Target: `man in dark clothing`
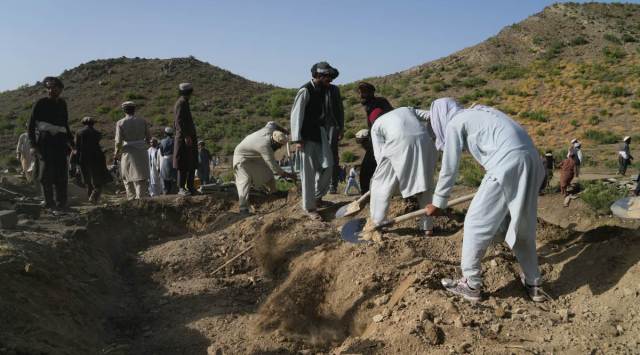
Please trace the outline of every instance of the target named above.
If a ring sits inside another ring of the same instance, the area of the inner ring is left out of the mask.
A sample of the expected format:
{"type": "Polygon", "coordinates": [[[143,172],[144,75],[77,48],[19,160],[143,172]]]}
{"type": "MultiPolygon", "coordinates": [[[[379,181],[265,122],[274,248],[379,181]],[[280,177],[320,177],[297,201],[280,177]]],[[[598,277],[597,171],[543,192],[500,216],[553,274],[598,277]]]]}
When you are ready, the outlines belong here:
{"type": "Polygon", "coordinates": [[[102,186],[112,180],[110,173],[107,169],[105,156],[99,142],[102,138],[102,134],[94,128],[94,119],[91,117],[84,117],[81,122],[85,127],[78,131],[75,139],[76,155],[84,183],[86,185],[89,202],[94,203],[98,203],[100,197],[102,186]]]}
{"type": "Polygon", "coordinates": [[[205,146],[204,141],[198,141],[198,167],[197,172],[202,185],[209,183],[211,155],[205,146]]]}
{"type": "Polygon", "coordinates": [[[55,77],[46,77],[43,82],[48,92],[48,97],[39,99],[34,105],[28,128],[29,141],[37,156],[39,173],[38,178],[42,185],[46,208],[57,208],[64,209],[67,205],[68,157],[73,140],[68,124],[68,112],[66,103],[60,96],[63,90],[64,86],[61,80],[55,77]],[[55,188],[55,201],[54,198],[54,186],[55,188]]]}
{"type": "Polygon", "coordinates": [[[619,157],[619,169],[618,173],[624,176],[628,167],[633,159],[630,152],[630,146],[631,138],[627,135],[623,140],[623,144],[622,144],[618,153],[619,157]]]}
{"type": "MultiPolygon", "coordinates": [[[[362,82],[358,84],[358,89],[361,100],[361,104],[364,106],[367,118],[367,122],[368,130],[370,130],[373,124],[378,117],[393,110],[391,104],[383,97],[375,97],[375,87],[371,84],[366,82],[362,82]]],[[[365,134],[361,132],[359,140],[357,136],[356,139],[366,151],[361,164],[360,175],[360,186],[363,194],[369,191],[371,178],[375,171],[377,166],[371,142],[370,134],[365,134]]]]}
{"type": "Polygon", "coordinates": [[[549,187],[551,179],[553,178],[553,174],[555,166],[555,160],[551,151],[547,151],[544,156],[543,160],[542,160],[545,170],[546,174],[541,187],[541,191],[549,187]]]}
{"type": "Polygon", "coordinates": [[[172,127],[165,127],[165,133],[166,137],[160,141],[159,147],[162,158],[160,170],[160,176],[163,181],[163,193],[166,195],[172,193],[176,178],[176,170],[173,165],[174,137],[173,139],[174,131],[172,127]]]}
{"type": "Polygon", "coordinates": [[[329,190],[336,166],[334,157],[338,151],[332,150],[333,146],[337,147],[337,142],[342,135],[343,122],[341,101],[337,96],[338,91],[331,89],[331,82],[338,72],[325,62],[319,62],[312,67],[312,80],[299,89],[293,104],[290,117],[292,142],[296,145],[300,161],[300,170],[302,186],[302,208],[313,220],[321,220],[320,216],[316,211],[317,205],[322,203],[322,198],[329,190]],[[332,146],[331,141],[336,143],[332,146]]]}
{"type": "MultiPolygon", "coordinates": [[[[334,163],[329,192],[332,194],[336,194],[339,181],[339,171],[340,167],[339,162],[339,143],[343,136],[344,128],[344,110],[341,96],[339,88],[336,85],[330,84],[327,89],[327,100],[326,98],[327,108],[326,113],[329,135],[329,143],[330,145],[334,163]]],[[[325,62],[320,62],[315,65],[317,69],[318,64],[322,67],[326,64],[329,68],[329,74],[332,82],[338,77],[339,71],[325,62]]],[[[312,74],[315,69],[312,67],[312,74]]]]}
{"type": "Polygon", "coordinates": [[[183,83],[179,85],[179,91],[180,97],[177,101],[174,108],[175,118],[174,126],[175,134],[173,162],[174,168],[178,169],[178,180],[179,194],[185,196],[191,195],[196,193],[194,185],[195,171],[197,167],[198,159],[196,128],[191,113],[189,103],[189,99],[193,93],[193,89],[191,83],[183,83]]]}

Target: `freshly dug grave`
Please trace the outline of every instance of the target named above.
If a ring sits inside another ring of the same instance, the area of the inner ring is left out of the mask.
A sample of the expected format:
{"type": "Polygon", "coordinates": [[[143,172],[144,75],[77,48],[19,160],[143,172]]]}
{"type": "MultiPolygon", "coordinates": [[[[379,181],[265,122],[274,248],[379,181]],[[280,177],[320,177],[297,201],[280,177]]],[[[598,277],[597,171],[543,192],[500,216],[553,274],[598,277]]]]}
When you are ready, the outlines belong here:
{"type": "MultiPolygon", "coordinates": [[[[583,232],[539,223],[539,255],[547,290],[555,299],[539,306],[528,301],[517,277],[520,270],[510,251],[502,243],[491,246],[483,263],[488,297],[476,305],[446,295],[439,284],[440,277],[458,275],[463,211],[436,220],[440,238],[423,238],[415,228],[415,222],[406,222],[387,232],[383,244],[350,244],[340,241],[337,229],[345,220],[310,222],[299,212],[295,197],[256,199],[257,214],[246,218],[239,217],[234,195],[222,194],[185,199],[165,198],[98,209],[85,214],[58,218],[46,217],[32,223],[22,223],[20,230],[2,234],[0,246],[0,353],[210,354],[363,353],[493,353],[558,352],[599,353],[640,351],[640,272],[640,237],[635,229],[597,225],[583,232]],[[221,271],[213,272],[226,261],[248,248],[252,248],[221,271]],[[408,287],[403,293],[397,291],[402,284],[408,287]]],[[[411,210],[414,206],[396,199],[390,213],[396,215],[411,210]]],[[[329,218],[337,206],[321,212],[329,218]]]]}

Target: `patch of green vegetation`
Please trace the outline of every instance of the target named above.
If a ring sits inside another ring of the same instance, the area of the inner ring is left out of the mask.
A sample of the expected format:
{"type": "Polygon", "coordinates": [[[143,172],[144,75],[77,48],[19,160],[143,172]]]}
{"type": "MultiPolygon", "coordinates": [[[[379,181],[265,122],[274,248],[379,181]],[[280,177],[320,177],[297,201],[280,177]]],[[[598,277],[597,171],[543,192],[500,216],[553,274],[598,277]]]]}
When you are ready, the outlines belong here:
{"type": "Polygon", "coordinates": [[[539,122],[547,122],[550,120],[549,119],[546,113],[542,111],[525,111],[520,113],[520,117],[539,122]]]}
{"type": "Polygon", "coordinates": [[[557,40],[555,40],[550,43],[550,45],[546,48],[545,52],[541,55],[541,59],[547,61],[558,57],[562,52],[565,46],[564,42],[557,40]]]}
{"type": "Polygon", "coordinates": [[[352,152],[350,151],[343,151],[341,155],[341,162],[349,163],[354,162],[358,159],[358,156],[352,152]]]}
{"type": "Polygon", "coordinates": [[[635,109],[640,110],[640,101],[632,101],[631,103],[631,107],[635,109]]]}
{"type": "Polygon", "coordinates": [[[585,182],[585,188],[580,197],[595,211],[600,214],[610,214],[610,206],[617,200],[626,196],[629,190],[625,189],[620,189],[614,184],[608,184],[601,181],[585,182]]]}
{"type": "Polygon", "coordinates": [[[106,106],[100,106],[96,108],[96,113],[99,114],[106,114],[110,112],[111,110],[111,108],[106,106]]]}
{"type": "Polygon", "coordinates": [[[589,41],[582,36],[578,36],[574,38],[568,43],[572,46],[577,46],[584,45],[589,43],[589,41]]]}
{"type": "Polygon", "coordinates": [[[599,144],[612,144],[617,142],[621,139],[616,134],[610,131],[604,130],[600,130],[590,129],[585,132],[585,137],[599,144]]]}
{"type": "Polygon", "coordinates": [[[619,38],[614,35],[610,34],[604,34],[603,37],[605,40],[615,44],[621,44],[622,42],[619,38]]]}
{"type": "Polygon", "coordinates": [[[459,167],[459,173],[458,182],[466,186],[473,187],[478,187],[481,183],[485,173],[483,169],[473,158],[465,156],[461,159],[459,167]]]}
{"type": "Polygon", "coordinates": [[[496,90],[487,88],[489,89],[474,90],[471,94],[464,95],[457,100],[462,104],[466,104],[479,99],[482,98],[489,98],[487,99],[498,97],[500,93],[496,90]]]}
{"type": "Polygon", "coordinates": [[[440,92],[444,91],[448,89],[449,85],[443,81],[439,81],[432,84],[431,89],[435,92],[440,92]]]}
{"type": "Polygon", "coordinates": [[[487,81],[481,78],[477,77],[469,77],[461,81],[461,85],[464,87],[468,88],[472,88],[486,85],[487,81]]]}
{"type": "Polygon", "coordinates": [[[527,74],[527,70],[519,65],[514,63],[507,63],[505,64],[495,64],[490,66],[487,71],[495,76],[499,79],[506,80],[518,79],[523,77],[527,74]]]}
{"type": "Polygon", "coordinates": [[[602,49],[603,56],[604,55],[608,62],[612,63],[616,63],[618,62],[625,57],[626,57],[626,53],[622,48],[618,47],[606,47],[602,49]]]}
{"type": "Polygon", "coordinates": [[[147,98],[143,95],[132,92],[127,92],[125,95],[125,99],[128,100],[143,100],[147,98]]]}
{"type": "Polygon", "coordinates": [[[598,125],[601,121],[599,117],[595,115],[594,115],[589,118],[589,124],[594,125],[598,125]]]}
{"type": "Polygon", "coordinates": [[[576,128],[579,127],[579,124],[577,120],[576,119],[572,119],[570,122],[570,125],[576,128]]]}
{"type": "Polygon", "coordinates": [[[627,33],[626,33],[622,35],[622,41],[626,43],[628,43],[637,42],[638,40],[633,36],[627,33]]]}

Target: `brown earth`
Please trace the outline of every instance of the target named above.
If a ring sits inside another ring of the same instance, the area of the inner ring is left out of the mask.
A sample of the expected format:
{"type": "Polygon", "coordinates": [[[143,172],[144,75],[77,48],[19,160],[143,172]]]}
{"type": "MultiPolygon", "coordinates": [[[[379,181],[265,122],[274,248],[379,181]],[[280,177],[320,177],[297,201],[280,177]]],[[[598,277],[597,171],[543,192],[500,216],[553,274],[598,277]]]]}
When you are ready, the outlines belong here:
{"type": "MultiPolygon", "coordinates": [[[[528,301],[519,283],[517,263],[505,244],[492,245],[483,263],[487,296],[477,305],[446,295],[439,284],[440,277],[458,275],[464,206],[447,217],[437,217],[439,237],[421,238],[413,222],[406,222],[385,233],[382,244],[350,244],[341,241],[337,230],[346,220],[330,220],[343,197],[335,195],[338,204],[322,212],[329,222],[309,222],[299,211],[294,191],[286,198],[255,197],[256,214],[243,219],[238,213],[235,193],[222,193],[185,199],[172,197],[123,203],[111,202],[101,208],[76,207],[74,212],[61,216],[44,215],[36,220],[21,217],[19,228],[0,231],[0,354],[218,354],[361,353],[365,354],[464,353],[638,353],[640,349],[640,237],[637,224],[610,217],[598,218],[576,199],[569,210],[562,207],[560,196],[546,195],[540,199],[539,252],[545,287],[554,300],[539,305],[528,301]],[[224,262],[253,245],[251,250],[217,273],[212,273],[224,262]],[[561,228],[546,221],[558,223],[554,218],[576,224],[561,228]],[[406,278],[404,293],[396,291],[406,278]]],[[[396,199],[390,211],[395,215],[411,210],[413,205],[396,199]]],[[[456,194],[469,193],[462,188],[456,194]]]]}

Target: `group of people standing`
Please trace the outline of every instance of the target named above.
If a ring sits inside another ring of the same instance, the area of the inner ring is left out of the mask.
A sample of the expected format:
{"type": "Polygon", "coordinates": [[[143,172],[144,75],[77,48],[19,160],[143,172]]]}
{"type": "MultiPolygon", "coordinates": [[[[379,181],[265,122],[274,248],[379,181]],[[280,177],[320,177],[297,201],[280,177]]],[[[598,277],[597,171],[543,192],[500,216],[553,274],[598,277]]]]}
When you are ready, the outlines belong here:
{"type": "MultiPolygon", "coordinates": [[[[145,196],[174,193],[176,185],[178,195],[189,195],[197,193],[194,182],[196,170],[203,185],[209,182],[211,155],[202,141],[197,140],[196,129],[188,103],[194,89],[190,83],[181,83],[178,88],[179,97],[174,107],[175,119],[173,128],[168,127],[164,129],[165,137],[160,141],[151,137],[149,125],[146,120],[136,115],[136,104],[131,100],[121,104],[124,115],[115,125],[115,142],[114,165],[118,165],[119,176],[124,185],[128,199],[139,199],[145,196]]],[[[106,159],[100,143],[103,134],[94,128],[95,121],[94,117],[85,117],[80,121],[84,127],[73,136],[69,127],[69,120],[66,102],[60,96],[64,88],[62,81],[55,77],[47,77],[42,81],[47,91],[47,97],[41,98],[35,103],[26,133],[20,136],[16,152],[26,177],[30,180],[36,178],[41,184],[45,208],[58,210],[67,208],[68,167],[71,158],[77,163],[87,190],[89,202],[98,203],[104,185],[114,178],[107,168],[106,159]]]]}

